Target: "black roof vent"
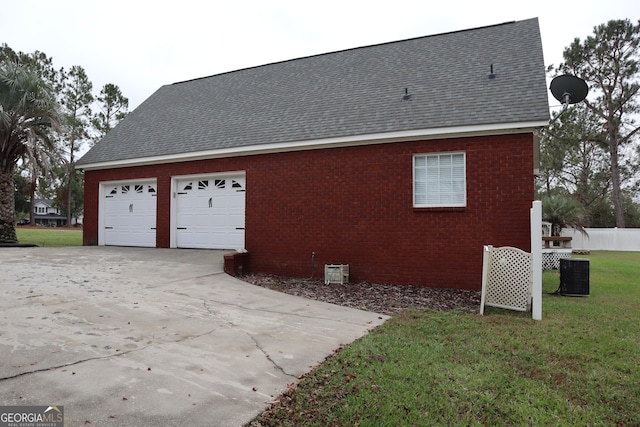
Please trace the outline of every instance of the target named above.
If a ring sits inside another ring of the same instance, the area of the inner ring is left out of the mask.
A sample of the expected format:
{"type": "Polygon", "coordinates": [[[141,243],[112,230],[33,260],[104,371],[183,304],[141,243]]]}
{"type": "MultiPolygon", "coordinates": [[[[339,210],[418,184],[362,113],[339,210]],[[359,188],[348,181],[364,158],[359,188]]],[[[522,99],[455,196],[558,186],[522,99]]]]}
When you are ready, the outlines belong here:
{"type": "Polygon", "coordinates": [[[490,67],[490,72],[488,76],[489,79],[492,80],[496,78],[496,74],[494,74],[493,64],[491,64],[490,67]]]}

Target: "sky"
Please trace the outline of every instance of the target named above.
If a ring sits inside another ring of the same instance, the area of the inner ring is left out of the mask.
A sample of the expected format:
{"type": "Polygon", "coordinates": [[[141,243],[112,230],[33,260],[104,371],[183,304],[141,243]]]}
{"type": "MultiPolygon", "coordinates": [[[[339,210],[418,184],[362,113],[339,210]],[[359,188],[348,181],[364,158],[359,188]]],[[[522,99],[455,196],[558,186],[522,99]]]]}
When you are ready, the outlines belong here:
{"type": "Polygon", "coordinates": [[[85,69],[96,94],[105,83],[115,83],[129,100],[129,111],[133,110],[162,85],[285,60],[375,44],[532,18],[539,19],[546,65],[562,63],[562,51],[576,38],[583,39],[592,34],[594,27],[611,19],[640,19],[640,0],[574,1],[540,0],[523,2],[513,1],[452,0],[437,2],[422,0],[363,1],[357,0],[270,0],[266,1],[248,0],[221,1],[217,0],[126,0],[5,0],[0,10],[0,41],[15,50],[30,53],[38,50],[52,57],[55,68],[79,65],[85,69]]]}

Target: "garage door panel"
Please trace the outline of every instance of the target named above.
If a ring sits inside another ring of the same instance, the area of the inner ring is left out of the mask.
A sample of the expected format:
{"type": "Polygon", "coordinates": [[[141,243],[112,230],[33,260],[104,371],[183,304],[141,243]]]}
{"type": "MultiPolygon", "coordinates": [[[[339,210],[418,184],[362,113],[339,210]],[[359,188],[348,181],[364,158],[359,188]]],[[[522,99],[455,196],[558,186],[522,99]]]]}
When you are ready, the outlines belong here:
{"type": "Polygon", "coordinates": [[[214,233],[214,238],[218,238],[218,239],[227,241],[230,247],[231,248],[240,249],[244,248],[244,232],[231,232],[227,231],[227,232],[214,233]]]}
{"type": "Polygon", "coordinates": [[[104,245],[155,247],[156,243],[156,183],[126,182],[105,185],[102,211],[104,227],[104,245]]]}
{"type": "Polygon", "coordinates": [[[225,231],[232,231],[239,227],[243,227],[243,223],[244,217],[235,216],[229,215],[214,215],[214,217],[212,218],[215,225],[211,227],[212,230],[225,231]]]}
{"type": "Polygon", "coordinates": [[[235,249],[244,248],[245,195],[244,186],[245,178],[233,177],[198,178],[181,180],[177,181],[176,218],[176,246],[186,248],[235,249]]]}
{"type": "Polygon", "coordinates": [[[208,231],[204,231],[190,230],[189,234],[185,233],[178,233],[178,247],[201,248],[208,248],[209,239],[209,235],[208,231]]]}
{"type": "Polygon", "coordinates": [[[189,217],[185,218],[180,222],[178,226],[187,228],[187,227],[195,232],[199,228],[206,229],[209,224],[210,220],[209,215],[190,215],[189,217]]]}

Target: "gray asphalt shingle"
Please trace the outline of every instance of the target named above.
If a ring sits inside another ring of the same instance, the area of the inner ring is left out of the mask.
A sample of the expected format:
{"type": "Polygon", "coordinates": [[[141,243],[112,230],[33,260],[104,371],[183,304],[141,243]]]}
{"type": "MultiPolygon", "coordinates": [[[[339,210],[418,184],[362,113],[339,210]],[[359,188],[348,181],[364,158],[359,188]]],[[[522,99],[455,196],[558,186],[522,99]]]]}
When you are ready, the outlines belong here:
{"type": "Polygon", "coordinates": [[[79,165],[255,145],[435,128],[544,121],[549,119],[545,72],[538,22],[535,18],[515,22],[358,48],[275,63],[163,86],[137,108],[79,161],[79,165]],[[497,77],[492,80],[487,77],[492,63],[497,77]],[[406,87],[411,95],[411,101],[402,101],[406,87]]]}

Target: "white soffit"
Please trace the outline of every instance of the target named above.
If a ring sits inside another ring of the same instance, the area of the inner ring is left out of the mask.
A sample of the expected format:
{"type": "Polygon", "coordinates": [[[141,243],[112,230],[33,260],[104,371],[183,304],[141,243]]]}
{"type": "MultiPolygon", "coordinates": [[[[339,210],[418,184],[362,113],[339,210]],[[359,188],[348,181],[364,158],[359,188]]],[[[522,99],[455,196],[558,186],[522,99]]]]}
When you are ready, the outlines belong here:
{"type": "Polygon", "coordinates": [[[537,129],[548,126],[548,121],[537,121],[505,124],[495,124],[460,127],[439,128],[404,131],[375,134],[339,137],[313,140],[273,143],[234,147],[195,152],[189,152],[152,157],[128,159],[94,163],[78,166],[84,170],[95,170],[156,164],[171,163],[208,159],[306,150],[376,144],[418,140],[442,139],[494,135],[503,135],[532,132],[537,129]]]}

